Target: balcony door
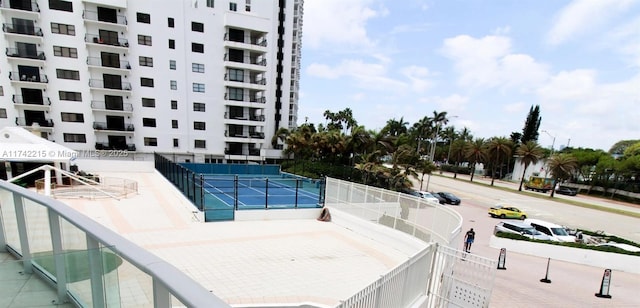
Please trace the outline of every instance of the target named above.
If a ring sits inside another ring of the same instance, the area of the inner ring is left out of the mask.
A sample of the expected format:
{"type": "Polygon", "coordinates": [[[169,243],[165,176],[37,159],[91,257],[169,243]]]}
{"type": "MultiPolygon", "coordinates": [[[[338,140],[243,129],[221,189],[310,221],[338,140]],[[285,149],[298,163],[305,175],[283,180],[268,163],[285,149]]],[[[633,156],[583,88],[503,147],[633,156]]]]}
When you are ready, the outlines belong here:
{"type": "Polygon", "coordinates": [[[119,46],[118,36],[118,32],[114,31],[103,30],[99,30],[99,42],[110,45],[119,46]]]}
{"type": "Polygon", "coordinates": [[[118,136],[108,135],[108,141],[110,150],[111,149],[127,149],[126,138],[125,136],[118,136]]]}
{"type": "Polygon", "coordinates": [[[119,54],[117,53],[101,52],[101,63],[103,67],[107,67],[120,68],[120,65],[119,54]]]}
{"type": "Polygon", "coordinates": [[[100,7],[97,8],[98,21],[100,21],[112,23],[117,23],[117,12],[115,9],[100,7]]]}
{"type": "Polygon", "coordinates": [[[26,57],[34,59],[37,59],[38,57],[36,44],[28,43],[17,42],[16,44],[18,52],[18,55],[22,57],[26,57]]]}
{"type": "Polygon", "coordinates": [[[33,11],[32,6],[32,4],[31,0],[11,0],[9,1],[10,5],[10,8],[15,9],[27,11],[33,11]]]}
{"type": "Polygon", "coordinates": [[[18,72],[21,81],[41,82],[40,81],[40,74],[39,69],[38,67],[28,66],[18,65],[18,72]]]}
{"type": "Polygon", "coordinates": [[[110,110],[120,110],[120,111],[124,110],[123,105],[123,98],[124,97],[120,96],[104,95],[105,101],[105,109],[110,110]]]}
{"type": "Polygon", "coordinates": [[[12,18],[12,22],[14,29],[15,33],[21,34],[34,35],[35,35],[35,29],[34,22],[33,20],[29,20],[18,18],[12,18]]]}
{"type": "Polygon", "coordinates": [[[21,88],[21,92],[23,100],[21,101],[25,104],[32,104],[43,105],[44,103],[43,94],[42,90],[39,89],[21,88]]]}
{"type": "Polygon", "coordinates": [[[122,88],[122,76],[118,75],[107,74],[103,74],[103,76],[104,88],[111,89],[117,89],[121,90],[122,88]]]}
{"type": "Polygon", "coordinates": [[[106,121],[107,129],[110,130],[114,130],[123,131],[125,130],[124,117],[120,116],[108,116],[110,115],[106,116],[106,121]]]}
{"type": "Polygon", "coordinates": [[[25,120],[25,124],[26,126],[30,126],[34,123],[38,123],[40,126],[47,127],[49,126],[45,118],[45,113],[44,111],[24,110],[25,120]]]}

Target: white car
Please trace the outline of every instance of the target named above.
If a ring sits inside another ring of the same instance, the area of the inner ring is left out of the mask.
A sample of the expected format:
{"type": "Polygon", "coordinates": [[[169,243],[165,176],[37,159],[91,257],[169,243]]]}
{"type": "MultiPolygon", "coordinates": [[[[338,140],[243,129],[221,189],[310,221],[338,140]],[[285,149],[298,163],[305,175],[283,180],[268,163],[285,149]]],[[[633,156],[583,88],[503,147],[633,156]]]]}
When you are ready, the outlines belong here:
{"type": "Polygon", "coordinates": [[[549,236],[551,241],[564,242],[576,242],[576,238],[574,235],[570,235],[563,226],[557,224],[536,219],[526,219],[524,222],[530,225],[540,232],[549,236]]]}
{"type": "Polygon", "coordinates": [[[439,199],[433,196],[430,192],[420,191],[416,191],[417,196],[435,205],[439,205],[440,204],[439,199]]]}

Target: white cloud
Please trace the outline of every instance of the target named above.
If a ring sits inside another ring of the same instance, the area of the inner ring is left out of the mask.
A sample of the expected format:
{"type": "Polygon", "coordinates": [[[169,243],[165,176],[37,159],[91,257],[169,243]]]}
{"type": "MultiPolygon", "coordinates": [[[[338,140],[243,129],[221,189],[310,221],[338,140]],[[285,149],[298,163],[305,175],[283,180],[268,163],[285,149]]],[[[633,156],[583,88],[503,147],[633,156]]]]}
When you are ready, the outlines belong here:
{"type": "Polygon", "coordinates": [[[511,53],[511,42],[508,37],[495,35],[486,36],[479,39],[466,35],[460,35],[455,37],[446,39],[441,50],[442,54],[454,62],[454,67],[459,74],[458,82],[461,86],[470,87],[516,87],[529,88],[545,81],[548,76],[548,69],[546,65],[537,62],[529,55],[511,53]]]}
{"type": "Polygon", "coordinates": [[[547,39],[550,44],[555,45],[561,44],[570,39],[579,36],[600,26],[619,13],[625,11],[629,6],[633,4],[634,0],[574,0],[560,11],[547,35],[547,39]]]}
{"type": "Polygon", "coordinates": [[[388,14],[387,10],[382,7],[376,10],[370,7],[373,2],[372,0],[352,0],[348,1],[336,0],[307,0],[304,4],[305,8],[304,21],[304,46],[310,47],[314,49],[319,48],[327,49],[330,46],[337,46],[344,49],[353,48],[365,48],[372,47],[374,43],[367,33],[366,24],[369,19],[382,16],[388,14]]]}
{"type": "Polygon", "coordinates": [[[424,67],[414,66],[407,66],[409,67],[402,68],[401,72],[405,77],[409,79],[410,83],[410,87],[416,92],[423,92],[432,87],[433,83],[428,77],[431,77],[428,69],[424,67]]]}
{"type": "Polygon", "coordinates": [[[515,113],[521,113],[526,110],[530,107],[527,103],[521,101],[510,104],[507,104],[503,106],[503,110],[508,113],[514,114],[515,113]]]}
{"type": "Polygon", "coordinates": [[[608,39],[608,44],[615,50],[628,57],[631,64],[636,67],[640,67],[640,17],[638,17],[633,20],[616,28],[609,32],[608,39]]]}

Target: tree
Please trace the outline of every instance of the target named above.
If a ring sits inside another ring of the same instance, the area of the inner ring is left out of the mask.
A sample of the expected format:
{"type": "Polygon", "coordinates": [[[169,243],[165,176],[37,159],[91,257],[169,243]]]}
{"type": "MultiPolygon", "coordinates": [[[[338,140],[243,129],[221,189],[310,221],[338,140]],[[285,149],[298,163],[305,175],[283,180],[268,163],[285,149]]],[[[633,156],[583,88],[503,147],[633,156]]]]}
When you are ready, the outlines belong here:
{"type": "Polygon", "coordinates": [[[424,178],[425,174],[429,174],[430,175],[433,171],[437,170],[437,167],[432,161],[428,160],[420,159],[417,165],[416,166],[416,171],[421,173],[420,174],[420,190],[422,190],[423,186],[424,178]]]}
{"type": "Polygon", "coordinates": [[[608,152],[613,155],[623,155],[625,150],[630,146],[636,143],[640,142],[640,140],[621,140],[616,143],[610,148],[608,152]]]}
{"type": "MultiPolygon", "coordinates": [[[[574,172],[577,167],[577,163],[575,158],[569,154],[565,154],[559,153],[550,157],[547,162],[548,168],[550,172],[554,178],[556,183],[558,183],[562,180],[568,179],[572,177],[574,172]]],[[[551,197],[554,197],[555,189],[556,185],[554,185],[551,192],[551,197]]]]}
{"type": "Polygon", "coordinates": [[[383,133],[386,134],[393,136],[399,136],[402,134],[406,134],[407,132],[407,126],[409,123],[404,121],[403,117],[402,117],[398,120],[392,119],[388,120],[386,125],[385,126],[382,130],[383,133]]]}
{"type": "Polygon", "coordinates": [[[476,165],[479,163],[483,163],[488,161],[488,155],[486,149],[486,141],[482,138],[477,138],[472,142],[466,144],[465,151],[465,156],[468,160],[472,167],[470,180],[472,183],[475,173],[476,165]]]}
{"type": "Polygon", "coordinates": [[[287,136],[291,133],[288,129],[284,127],[280,127],[276,132],[272,138],[271,140],[271,144],[273,148],[277,148],[278,146],[278,141],[285,143],[287,136]]]}
{"type": "Polygon", "coordinates": [[[540,158],[541,158],[543,154],[542,149],[535,141],[529,141],[517,147],[516,154],[521,158],[521,162],[524,166],[524,168],[520,182],[519,191],[522,191],[522,188],[526,171],[529,165],[537,163],[540,158]]]}
{"type": "Polygon", "coordinates": [[[492,161],[492,177],[491,186],[495,185],[494,184],[496,167],[501,167],[503,161],[505,157],[509,157],[512,151],[512,144],[510,140],[504,137],[495,137],[490,139],[487,145],[487,150],[492,161]]]}
{"type": "Polygon", "coordinates": [[[526,119],[522,134],[521,141],[523,143],[530,141],[537,141],[539,136],[538,132],[541,122],[540,109],[539,105],[535,105],[535,107],[531,106],[529,113],[526,119]]]}
{"type": "Polygon", "coordinates": [[[451,157],[456,166],[454,169],[454,178],[457,178],[458,168],[460,164],[460,162],[464,159],[466,146],[467,146],[467,142],[463,139],[457,139],[452,143],[450,147],[451,157]]]}

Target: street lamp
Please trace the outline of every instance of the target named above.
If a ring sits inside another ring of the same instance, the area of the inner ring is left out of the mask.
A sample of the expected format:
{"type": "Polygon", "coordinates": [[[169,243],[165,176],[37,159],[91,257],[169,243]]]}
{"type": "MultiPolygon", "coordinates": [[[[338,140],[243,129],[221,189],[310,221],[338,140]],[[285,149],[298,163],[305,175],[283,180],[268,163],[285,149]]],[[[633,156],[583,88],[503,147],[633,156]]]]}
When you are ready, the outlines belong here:
{"type": "Polygon", "coordinates": [[[551,149],[551,153],[552,155],[554,151],[555,139],[556,141],[556,136],[552,135],[547,131],[546,130],[542,130],[542,132],[546,133],[548,136],[553,138],[552,143],[551,149]]]}

